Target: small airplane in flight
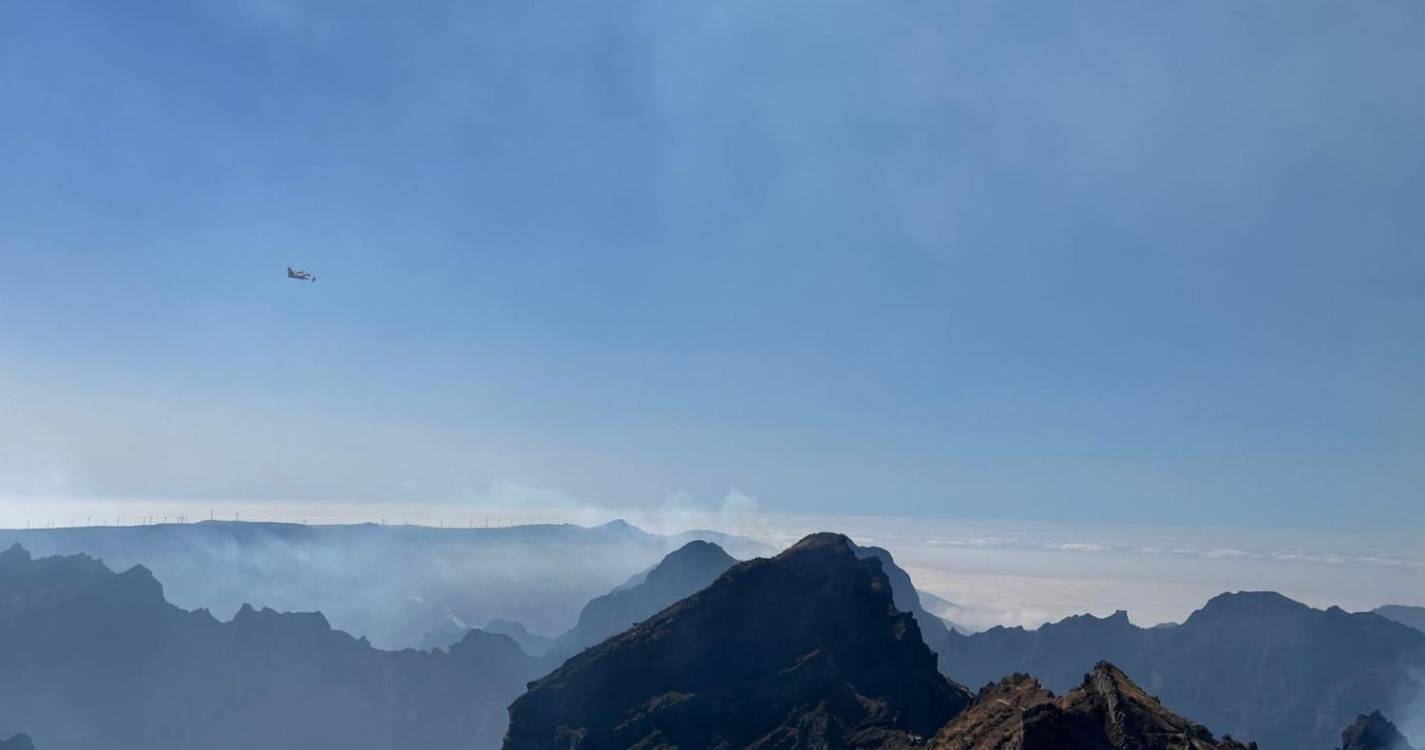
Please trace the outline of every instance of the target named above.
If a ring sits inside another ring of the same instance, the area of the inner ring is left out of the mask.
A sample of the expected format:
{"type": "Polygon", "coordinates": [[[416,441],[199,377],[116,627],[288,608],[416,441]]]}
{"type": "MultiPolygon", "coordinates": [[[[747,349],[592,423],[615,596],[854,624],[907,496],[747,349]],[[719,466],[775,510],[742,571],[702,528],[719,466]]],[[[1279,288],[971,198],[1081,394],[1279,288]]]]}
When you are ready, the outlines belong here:
{"type": "Polygon", "coordinates": [[[308,271],[287,267],[287,277],[292,279],[315,282],[316,280],[315,276],[308,271]]]}

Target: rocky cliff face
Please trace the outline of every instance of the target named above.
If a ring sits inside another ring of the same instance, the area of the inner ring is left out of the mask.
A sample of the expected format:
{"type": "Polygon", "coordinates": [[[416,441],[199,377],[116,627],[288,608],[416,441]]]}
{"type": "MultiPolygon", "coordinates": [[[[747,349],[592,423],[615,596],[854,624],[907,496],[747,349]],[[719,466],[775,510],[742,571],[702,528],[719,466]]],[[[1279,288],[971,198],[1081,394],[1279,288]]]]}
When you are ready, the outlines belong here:
{"type": "Polygon", "coordinates": [[[1229,738],[1217,739],[1206,728],[1169,711],[1155,698],[1147,694],[1110,663],[1101,662],[1071,691],[1059,699],[1026,674],[1013,675],[983,689],[971,706],[939,732],[931,745],[938,750],[1245,750],[1245,746],[1229,738]]]}
{"type": "Polygon", "coordinates": [[[951,634],[950,628],[943,620],[927,611],[921,604],[921,595],[915,588],[909,575],[895,563],[894,559],[889,551],[879,547],[858,547],[856,549],[858,556],[874,558],[880,561],[884,572],[891,586],[894,602],[898,609],[912,614],[920,628],[923,641],[937,654],[947,647],[951,634]]]}
{"type": "Polygon", "coordinates": [[[1407,740],[1398,730],[1395,725],[1388,720],[1377,710],[1358,716],[1356,721],[1343,731],[1341,750],[1414,750],[1407,740]]]}
{"type": "Polygon", "coordinates": [[[536,683],[511,706],[506,750],[561,748],[592,750],[635,747],[738,748],[887,747],[912,742],[915,736],[930,736],[968,702],[968,694],[942,677],[912,615],[897,609],[879,560],[858,558],[851,542],[841,535],[816,533],[774,558],[754,560],[734,566],[707,588],[572,659],[536,683]]]}

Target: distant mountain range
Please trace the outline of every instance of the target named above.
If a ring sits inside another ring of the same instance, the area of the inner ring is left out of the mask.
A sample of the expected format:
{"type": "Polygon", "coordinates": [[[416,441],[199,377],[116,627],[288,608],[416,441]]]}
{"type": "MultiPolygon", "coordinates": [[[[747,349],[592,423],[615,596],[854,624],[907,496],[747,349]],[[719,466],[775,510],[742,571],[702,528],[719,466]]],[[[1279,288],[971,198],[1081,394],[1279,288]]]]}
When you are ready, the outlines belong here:
{"type": "Polygon", "coordinates": [[[518,621],[536,633],[560,633],[574,625],[581,607],[693,539],[710,540],[740,559],[770,553],[772,549],[750,539],[697,530],[674,535],[651,534],[621,520],[595,527],[554,524],[492,528],[442,528],[370,524],[321,526],[269,523],[225,522],[0,531],[0,550],[18,541],[37,556],[88,554],[119,570],[142,564],[163,581],[169,601],[187,609],[205,608],[228,619],[247,601],[287,611],[322,611],[337,629],[365,637],[381,648],[426,647],[454,643],[469,629],[496,619],[518,621]]]}
{"type": "Polygon", "coordinates": [[[1420,631],[1425,632],[1425,607],[1396,605],[1386,605],[1377,608],[1372,612],[1420,631]]]}
{"type": "Polygon", "coordinates": [[[473,631],[448,651],[382,651],[331,627],[320,613],[286,614],[244,607],[227,623],[203,611],[184,611],[166,602],[159,582],[142,566],[115,575],[87,558],[32,559],[22,550],[14,548],[0,556],[0,589],[6,593],[6,615],[0,619],[0,736],[23,730],[46,750],[220,750],[340,748],[491,748],[498,744],[507,720],[505,708],[546,665],[524,653],[510,637],[473,631]]]}
{"type": "Polygon", "coordinates": [[[1425,634],[1372,613],[1348,613],[1338,608],[1316,610],[1275,593],[1247,592],[1218,595],[1180,625],[1139,628],[1122,611],[1106,618],[1076,616],[1032,630],[999,627],[969,636],[954,634],[940,650],[940,669],[970,684],[984,684],[1010,672],[1035,674],[1048,688],[1062,692],[1079,683],[1082,675],[1100,660],[1109,660],[1141,680],[1146,690],[1160,697],[1167,706],[1200,720],[1216,731],[1253,739],[1267,750],[1331,747],[1341,729],[1360,713],[1396,706],[1406,696],[1414,694],[1425,668],[1425,634]]]}
{"type": "MultiPolygon", "coordinates": [[[[678,539],[670,552],[587,601],[573,627],[554,640],[511,620],[493,619],[486,630],[449,627],[449,649],[386,651],[332,627],[322,613],[285,613],[243,605],[229,621],[170,605],[153,573],[139,565],[117,574],[87,554],[35,557],[18,545],[0,553],[0,737],[26,732],[42,750],[149,750],[267,748],[490,748],[596,750],[619,748],[931,748],[963,750],[1248,750],[1233,737],[1273,750],[1332,747],[1340,737],[1344,750],[1413,750],[1380,712],[1404,711],[1425,672],[1425,634],[1383,615],[1409,618],[1411,608],[1382,608],[1381,614],[1312,609],[1274,593],[1220,594],[1180,625],[1139,628],[1124,614],[1073,617],[1032,630],[1005,627],[964,636],[930,611],[889,552],[833,534],[813,534],[778,556],[739,563],[717,544],[688,537],[659,537],[616,524],[577,531],[552,527],[502,542],[464,540],[482,551],[548,549],[562,560],[557,538],[594,555],[633,550],[638,556],[678,539]],[[974,699],[956,680],[985,686],[974,699]]],[[[414,535],[370,555],[378,561],[400,549],[421,552],[414,535]]],[[[286,552],[347,549],[348,542],[297,545],[286,552]]],[[[360,598],[395,591],[372,583],[352,583],[360,598]]],[[[249,539],[227,553],[208,552],[205,566],[254,547],[249,539]]],[[[31,749],[28,737],[14,736],[0,750],[31,749]]],[[[437,560],[460,542],[436,538],[437,560]]],[[[200,538],[159,536],[158,547],[200,538]]],[[[509,582],[529,575],[505,570],[509,582]]]]}
{"type": "Polygon", "coordinates": [[[815,748],[977,750],[1246,750],[1250,747],[1176,715],[1109,663],[1099,663],[1060,699],[1028,675],[1014,675],[984,689],[975,697],[940,674],[906,601],[914,590],[905,585],[898,603],[889,556],[835,534],[814,534],[776,557],[736,564],[707,587],[633,627],[572,658],[514,702],[503,750],[613,750],[617,748],[717,748],[721,750],[811,750],[815,748]]]}
{"type": "Polygon", "coordinates": [[[571,658],[561,668],[534,683],[511,707],[505,750],[576,748],[586,750],[639,747],[738,748],[888,747],[911,744],[915,736],[930,736],[970,700],[967,691],[942,677],[912,615],[897,609],[879,560],[859,557],[850,541],[837,534],[812,535],[779,556],[736,564],[711,585],[628,630],[571,658]]]}

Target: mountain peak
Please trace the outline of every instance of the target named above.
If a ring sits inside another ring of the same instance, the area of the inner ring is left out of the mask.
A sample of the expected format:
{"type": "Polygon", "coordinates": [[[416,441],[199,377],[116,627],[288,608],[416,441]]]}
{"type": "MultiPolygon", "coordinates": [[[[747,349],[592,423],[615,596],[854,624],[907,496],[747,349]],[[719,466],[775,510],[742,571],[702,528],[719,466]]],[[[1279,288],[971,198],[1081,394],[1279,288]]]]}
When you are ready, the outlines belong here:
{"type": "Polygon", "coordinates": [[[10,547],[3,552],[0,552],[0,565],[11,565],[28,562],[32,560],[31,554],[18,542],[14,542],[10,547]]]}
{"type": "Polygon", "coordinates": [[[932,746],[938,750],[1182,750],[1248,750],[1231,739],[1216,740],[1206,728],[1170,712],[1130,680],[1121,670],[1107,662],[1100,662],[1085,676],[1081,685],[1057,700],[1033,678],[1019,673],[984,688],[965,712],[955,718],[936,737],[932,746]]]}
{"type": "Polygon", "coordinates": [[[1368,714],[1362,714],[1348,727],[1342,733],[1342,750],[1413,750],[1408,741],[1399,731],[1396,726],[1382,715],[1377,709],[1368,714]]]}
{"type": "Polygon", "coordinates": [[[1223,617],[1269,617],[1304,613],[1312,611],[1310,607],[1276,592],[1268,591],[1241,591],[1219,594],[1210,600],[1199,610],[1193,613],[1190,618],[1206,617],[1210,618],[1223,617]]]}
{"type": "Polygon", "coordinates": [[[623,534],[636,534],[640,535],[648,533],[642,529],[622,518],[618,518],[599,525],[595,528],[599,530],[623,534]]]}
{"type": "Polygon", "coordinates": [[[677,746],[685,747],[808,746],[828,743],[844,747],[880,747],[893,738],[930,734],[967,702],[968,696],[935,671],[935,655],[922,642],[913,616],[895,608],[880,562],[856,558],[848,538],[834,533],[811,535],[774,558],[738,563],[706,588],[575,657],[538,682],[511,706],[506,750],[567,745],[576,739],[584,747],[677,746]]]}
{"type": "Polygon", "coordinates": [[[851,552],[855,549],[855,545],[846,535],[833,532],[818,532],[807,535],[783,553],[800,550],[804,551],[822,548],[839,548],[851,552]]]}

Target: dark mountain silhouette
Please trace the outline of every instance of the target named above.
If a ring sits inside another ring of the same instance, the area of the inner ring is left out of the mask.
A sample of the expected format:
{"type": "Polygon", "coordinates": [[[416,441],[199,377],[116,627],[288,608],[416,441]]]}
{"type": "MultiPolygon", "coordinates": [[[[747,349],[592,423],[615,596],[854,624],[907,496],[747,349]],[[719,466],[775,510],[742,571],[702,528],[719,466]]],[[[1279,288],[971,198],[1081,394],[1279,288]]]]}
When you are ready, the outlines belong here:
{"type": "Polygon", "coordinates": [[[46,607],[71,596],[112,573],[101,563],[85,555],[74,555],[66,557],[50,557],[34,560],[28,551],[16,543],[0,555],[0,620],[30,609],[46,607]]]}
{"type": "MultiPolygon", "coordinates": [[[[505,707],[542,668],[507,636],[472,631],[448,650],[385,652],[332,627],[320,613],[284,613],[244,606],[230,622],[221,622],[204,610],[186,611],[165,602],[161,585],[145,567],[135,567],[121,574],[111,574],[46,607],[32,607],[0,621],[0,733],[24,730],[47,750],[146,750],[340,747],[344,748],[443,747],[490,748],[498,745],[507,721],[505,707]]],[[[53,565],[36,559],[29,566],[53,565]]]]}
{"type": "Polygon", "coordinates": [[[581,611],[577,624],[558,638],[548,652],[554,657],[565,658],[621,632],[709,585],[737,562],[716,544],[695,540],[669,554],[658,564],[605,595],[592,599],[581,611]]]}
{"type": "Polygon", "coordinates": [[[555,672],[535,682],[510,708],[511,725],[504,746],[508,750],[567,748],[594,750],[635,747],[746,748],[880,747],[906,742],[914,735],[929,736],[968,702],[968,694],[936,671],[934,654],[923,644],[915,617],[896,609],[889,582],[878,559],[859,559],[850,541],[841,535],[816,533],[776,557],[736,564],[709,586],[622,633],[571,658],[555,672]]]}
{"type": "Polygon", "coordinates": [[[1374,613],[1421,631],[1425,633],[1425,607],[1398,605],[1384,605],[1373,610],[1374,613]]]}
{"type": "Polygon", "coordinates": [[[768,547],[748,539],[703,530],[672,535],[651,534],[621,520],[594,527],[552,524],[488,528],[438,528],[390,524],[321,525],[222,522],[0,531],[0,550],[18,541],[37,556],[87,554],[103,560],[116,571],[142,564],[163,581],[168,600],[185,609],[205,608],[228,619],[246,602],[258,602],[280,610],[324,612],[336,628],[367,638],[382,649],[451,644],[470,628],[495,618],[520,621],[536,632],[560,633],[574,625],[581,606],[695,538],[713,541],[740,558],[771,553],[768,547]]]}
{"type": "Polygon", "coordinates": [[[950,627],[940,618],[926,611],[922,605],[921,596],[916,590],[908,574],[896,564],[890,552],[882,548],[855,546],[858,557],[872,557],[882,562],[882,569],[890,583],[895,604],[898,609],[912,614],[920,628],[922,639],[937,654],[948,646],[950,635],[950,627]]]}
{"type": "Polygon", "coordinates": [[[8,739],[0,739],[0,750],[35,750],[35,747],[31,739],[28,735],[21,733],[13,736],[8,739]]]}
{"type": "Polygon", "coordinates": [[[554,644],[555,639],[545,635],[530,632],[521,622],[501,619],[493,619],[482,629],[487,632],[506,635],[513,639],[527,653],[533,656],[544,656],[554,644]]]}
{"type": "Polygon", "coordinates": [[[1037,675],[1048,688],[1061,692],[1073,686],[1096,661],[1108,660],[1141,678],[1146,688],[1174,708],[1220,732],[1254,739],[1269,750],[1332,746],[1339,728],[1375,706],[1390,705],[1412,687],[1412,673],[1425,668],[1425,634],[1371,613],[1348,613],[1338,608],[1317,610],[1272,592],[1220,594],[1180,625],[1139,629],[1121,612],[1109,617],[1077,616],[1033,630],[1000,627],[968,636],[953,634],[939,655],[942,671],[975,685],[1008,673],[1023,672],[1037,675]]]}
{"type": "Polygon", "coordinates": [[[1207,728],[1174,714],[1128,679],[1125,674],[1107,662],[1100,662],[1066,695],[1058,699],[1035,679],[1025,674],[1012,675],[982,689],[971,705],[941,730],[930,745],[937,750],[1245,750],[1247,747],[1229,738],[1215,739],[1207,728]]]}
{"type": "Polygon", "coordinates": [[[1377,710],[1370,713],[1359,715],[1356,720],[1342,732],[1342,744],[1340,750],[1415,750],[1398,730],[1395,725],[1388,720],[1377,710]]]}

